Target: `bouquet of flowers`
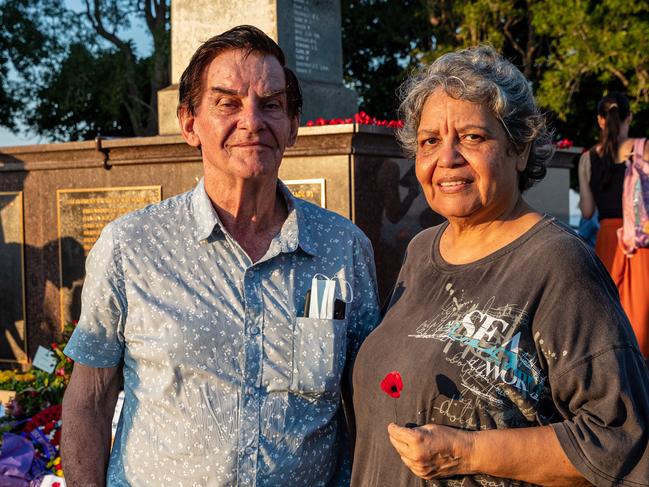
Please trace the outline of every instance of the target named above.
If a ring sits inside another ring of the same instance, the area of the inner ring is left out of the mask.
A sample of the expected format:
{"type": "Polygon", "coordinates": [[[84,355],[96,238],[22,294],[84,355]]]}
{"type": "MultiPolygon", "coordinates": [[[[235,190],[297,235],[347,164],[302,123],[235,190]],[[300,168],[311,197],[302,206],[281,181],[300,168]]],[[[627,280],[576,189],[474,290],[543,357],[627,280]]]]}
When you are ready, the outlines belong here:
{"type": "Polygon", "coordinates": [[[393,128],[399,128],[403,127],[403,122],[400,120],[381,120],[369,115],[365,111],[361,111],[352,117],[330,119],[318,118],[314,120],[309,120],[306,124],[307,127],[316,126],[347,124],[355,123],[361,125],[368,125],[383,126],[393,128]]]}
{"type": "Polygon", "coordinates": [[[61,404],[73,367],[72,361],[63,352],[75,323],[65,326],[62,342],[50,344],[57,361],[54,371],[50,373],[34,368],[26,372],[14,371],[0,371],[0,390],[15,391],[15,397],[5,406],[5,416],[0,417],[0,476],[12,475],[19,480],[31,481],[30,485],[39,485],[38,480],[47,475],[63,476],[59,448],[61,429],[61,404]]]}

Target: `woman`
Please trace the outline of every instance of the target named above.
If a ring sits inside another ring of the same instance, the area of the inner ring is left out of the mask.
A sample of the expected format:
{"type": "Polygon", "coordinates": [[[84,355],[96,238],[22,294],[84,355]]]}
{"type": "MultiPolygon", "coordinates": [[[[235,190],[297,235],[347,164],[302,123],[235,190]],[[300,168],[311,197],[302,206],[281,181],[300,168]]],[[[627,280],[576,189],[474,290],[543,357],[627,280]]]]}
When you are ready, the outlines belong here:
{"type": "Polygon", "coordinates": [[[398,137],[416,159],[416,175],[431,208],[449,221],[420,233],[411,242],[384,320],[362,345],[353,372],[357,435],[351,486],[517,486],[529,484],[560,485],[649,485],[649,448],[647,444],[649,413],[649,376],[607,271],[578,237],[552,218],[535,212],[520,195],[542,176],[552,151],[543,119],[535,103],[528,82],[517,69],[488,46],[444,55],[407,83],[402,109],[406,125],[398,137]],[[404,389],[396,399],[382,392],[379,383],[391,370],[400,372],[404,389]]]}
{"type": "MultiPolygon", "coordinates": [[[[632,155],[635,139],[627,137],[632,117],[628,100],[622,93],[612,92],[599,102],[597,119],[600,130],[600,142],[583,154],[579,164],[580,208],[585,218],[591,218],[597,208],[600,219],[600,229],[597,236],[595,251],[611,275],[618,288],[622,305],[634,330],[644,356],[649,360],[649,249],[640,249],[631,257],[627,256],[618,242],[617,229],[622,227],[622,196],[626,162],[632,155]]],[[[644,158],[649,158],[649,148],[645,143],[644,158]]]]}

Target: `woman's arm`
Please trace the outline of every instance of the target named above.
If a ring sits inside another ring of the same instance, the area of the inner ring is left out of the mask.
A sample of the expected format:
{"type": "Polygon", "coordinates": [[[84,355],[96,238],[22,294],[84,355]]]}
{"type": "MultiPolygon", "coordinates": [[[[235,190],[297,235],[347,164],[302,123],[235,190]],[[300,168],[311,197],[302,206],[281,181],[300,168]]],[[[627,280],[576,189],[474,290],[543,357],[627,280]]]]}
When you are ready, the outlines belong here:
{"type": "Polygon", "coordinates": [[[496,477],[515,479],[535,484],[550,486],[591,486],[575,468],[565,455],[551,426],[477,431],[467,431],[449,427],[430,424],[410,429],[391,424],[388,428],[390,440],[406,466],[416,475],[425,479],[441,478],[453,475],[470,475],[480,473],[496,477]]]}
{"type": "Polygon", "coordinates": [[[584,218],[591,219],[595,211],[595,204],[593,195],[590,187],[591,169],[591,164],[589,152],[588,151],[583,153],[579,161],[578,172],[580,197],[579,206],[584,218]]]}

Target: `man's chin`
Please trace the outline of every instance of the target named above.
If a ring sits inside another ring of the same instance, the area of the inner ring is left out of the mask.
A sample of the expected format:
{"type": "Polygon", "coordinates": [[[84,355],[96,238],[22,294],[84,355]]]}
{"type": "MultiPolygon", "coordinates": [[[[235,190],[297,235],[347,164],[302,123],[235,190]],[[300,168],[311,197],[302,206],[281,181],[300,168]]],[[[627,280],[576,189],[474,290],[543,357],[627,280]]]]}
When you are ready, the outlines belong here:
{"type": "Polygon", "coordinates": [[[270,179],[276,179],[277,177],[279,166],[278,164],[259,161],[260,162],[252,163],[248,162],[239,166],[236,171],[235,174],[242,179],[248,180],[272,178],[270,179]]]}

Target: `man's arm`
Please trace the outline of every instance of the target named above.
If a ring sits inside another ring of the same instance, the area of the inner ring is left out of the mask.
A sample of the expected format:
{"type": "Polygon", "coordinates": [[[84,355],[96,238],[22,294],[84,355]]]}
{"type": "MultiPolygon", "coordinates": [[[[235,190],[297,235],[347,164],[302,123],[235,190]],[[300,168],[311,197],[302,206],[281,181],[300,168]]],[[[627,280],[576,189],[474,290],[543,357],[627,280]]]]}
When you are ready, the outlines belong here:
{"type": "Polygon", "coordinates": [[[466,431],[450,427],[431,424],[411,429],[392,424],[387,428],[390,440],[404,463],[416,475],[426,479],[439,478],[455,475],[468,475],[480,473],[496,477],[515,479],[546,486],[586,486],[591,485],[571,463],[565,454],[551,426],[545,426],[496,430],[466,431]]]}
{"type": "Polygon", "coordinates": [[[106,472],[111,444],[111,423],[121,384],[121,367],[95,368],[76,363],[63,400],[61,451],[67,486],[73,487],[102,487],[106,485],[106,472]]]}

